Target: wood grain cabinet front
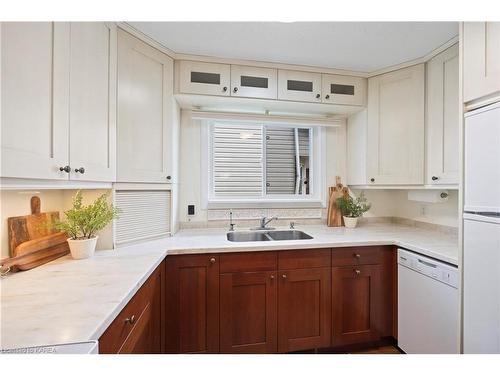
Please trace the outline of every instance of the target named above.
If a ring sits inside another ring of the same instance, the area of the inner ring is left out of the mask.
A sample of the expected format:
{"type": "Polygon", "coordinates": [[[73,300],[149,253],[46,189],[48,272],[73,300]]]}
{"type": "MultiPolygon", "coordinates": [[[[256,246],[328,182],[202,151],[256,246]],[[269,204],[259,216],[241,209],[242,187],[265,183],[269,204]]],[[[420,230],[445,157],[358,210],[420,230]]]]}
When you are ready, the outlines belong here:
{"type": "Polygon", "coordinates": [[[167,353],[219,353],[219,259],[217,255],[205,254],[201,255],[177,255],[166,257],[166,349],[167,353]]]}
{"type": "Polygon", "coordinates": [[[153,273],[134,296],[102,335],[99,340],[99,352],[103,354],[153,354],[162,352],[163,330],[163,298],[162,298],[164,270],[164,263],[162,263],[153,273]]]}

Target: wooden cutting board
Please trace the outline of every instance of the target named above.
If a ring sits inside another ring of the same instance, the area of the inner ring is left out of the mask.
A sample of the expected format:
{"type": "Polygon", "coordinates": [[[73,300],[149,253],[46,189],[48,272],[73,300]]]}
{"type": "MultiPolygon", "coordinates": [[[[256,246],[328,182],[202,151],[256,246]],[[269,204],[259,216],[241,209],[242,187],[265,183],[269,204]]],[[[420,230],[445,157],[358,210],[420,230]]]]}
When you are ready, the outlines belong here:
{"type": "Polygon", "coordinates": [[[337,205],[337,199],[343,196],[348,195],[348,190],[347,186],[343,186],[340,176],[336,176],[336,185],[329,188],[329,199],[327,219],[327,225],[330,227],[338,227],[343,226],[343,219],[341,211],[337,205]]]}
{"type": "Polygon", "coordinates": [[[6,267],[11,267],[11,271],[27,270],[51,261],[68,253],[69,249],[66,233],[58,231],[53,228],[53,224],[59,219],[59,212],[41,212],[41,203],[39,197],[33,196],[31,199],[31,215],[20,216],[8,218],[8,228],[9,248],[10,258],[1,260],[1,264],[6,267]]]}

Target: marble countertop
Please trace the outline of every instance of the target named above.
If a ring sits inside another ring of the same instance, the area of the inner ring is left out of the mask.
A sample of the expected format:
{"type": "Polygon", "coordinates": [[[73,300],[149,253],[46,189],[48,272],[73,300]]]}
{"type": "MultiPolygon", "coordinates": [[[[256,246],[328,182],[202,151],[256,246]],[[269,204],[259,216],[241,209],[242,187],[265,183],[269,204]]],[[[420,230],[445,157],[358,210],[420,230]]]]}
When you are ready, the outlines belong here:
{"type": "Polygon", "coordinates": [[[93,258],[76,261],[67,256],[32,270],[7,276],[0,281],[0,350],[41,345],[50,345],[98,339],[105,330],[154,270],[168,254],[185,254],[315,248],[372,245],[397,245],[452,264],[458,264],[458,240],[456,235],[393,224],[370,224],[353,229],[312,226],[296,227],[315,237],[311,240],[234,243],[227,240],[223,229],[184,230],[169,238],[111,250],[97,251],[93,258]]]}

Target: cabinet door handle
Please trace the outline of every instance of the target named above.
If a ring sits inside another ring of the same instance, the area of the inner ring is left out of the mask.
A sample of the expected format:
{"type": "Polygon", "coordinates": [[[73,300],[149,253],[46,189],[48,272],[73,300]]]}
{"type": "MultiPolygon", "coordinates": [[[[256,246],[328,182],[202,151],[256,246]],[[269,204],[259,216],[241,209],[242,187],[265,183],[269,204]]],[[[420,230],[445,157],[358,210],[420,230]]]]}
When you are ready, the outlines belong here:
{"type": "Polygon", "coordinates": [[[318,99],[322,96],[320,94],[316,94],[316,98],[318,99]]]}
{"type": "Polygon", "coordinates": [[[440,178],[436,176],[432,176],[431,179],[434,181],[438,180],[440,178]]]}
{"type": "Polygon", "coordinates": [[[358,269],[357,269],[353,271],[357,274],[355,275],[360,275],[361,271],[358,269]]]}
{"type": "Polygon", "coordinates": [[[228,88],[225,86],[224,86],[222,90],[224,91],[222,92],[226,92],[228,88]]]}
{"type": "Polygon", "coordinates": [[[125,322],[131,324],[132,326],[135,322],[135,315],[133,315],[130,317],[125,319],[125,322]]]}
{"type": "Polygon", "coordinates": [[[72,168],[68,165],[67,165],[63,167],[61,167],[58,169],[62,172],[63,171],[67,173],[70,173],[71,169],[72,168]]]}
{"type": "Polygon", "coordinates": [[[166,177],[167,180],[171,180],[171,176],[169,175],[167,176],[166,177]]]}
{"type": "Polygon", "coordinates": [[[212,257],[211,259],[210,257],[210,263],[212,263],[212,264],[216,262],[216,259],[212,257]]]}
{"type": "Polygon", "coordinates": [[[236,87],[235,88],[234,86],[233,91],[235,94],[238,90],[238,88],[236,87]]]}
{"type": "Polygon", "coordinates": [[[282,274],[282,278],[285,279],[287,278],[287,275],[286,274],[282,274]]]}
{"type": "Polygon", "coordinates": [[[331,96],[327,94],[325,97],[325,99],[329,99],[330,97],[331,96]]]}
{"type": "Polygon", "coordinates": [[[354,255],[355,258],[359,259],[361,256],[360,254],[356,253],[354,255]]]}
{"type": "Polygon", "coordinates": [[[270,275],[270,279],[274,279],[275,276],[272,274],[270,275]]]}
{"type": "Polygon", "coordinates": [[[74,170],[77,174],[78,173],[84,174],[85,172],[85,171],[84,167],[81,167],[74,170]]]}
{"type": "Polygon", "coordinates": [[[370,180],[372,183],[376,181],[374,180],[376,179],[372,178],[370,180]]]}

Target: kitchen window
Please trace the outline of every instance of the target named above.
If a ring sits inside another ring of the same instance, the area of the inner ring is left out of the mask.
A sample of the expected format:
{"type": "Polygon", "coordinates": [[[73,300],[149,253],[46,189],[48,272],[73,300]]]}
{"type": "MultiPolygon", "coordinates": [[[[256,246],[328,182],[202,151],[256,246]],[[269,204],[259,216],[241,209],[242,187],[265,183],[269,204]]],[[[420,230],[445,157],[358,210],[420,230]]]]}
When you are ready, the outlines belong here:
{"type": "Polygon", "coordinates": [[[321,127],[280,123],[264,123],[220,120],[206,121],[207,133],[205,139],[207,139],[207,207],[250,207],[267,202],[271,207],[295,207],[297,203],[302,206],[321,206],[321,185],[322,177],[320,151],[321,127]]]}

